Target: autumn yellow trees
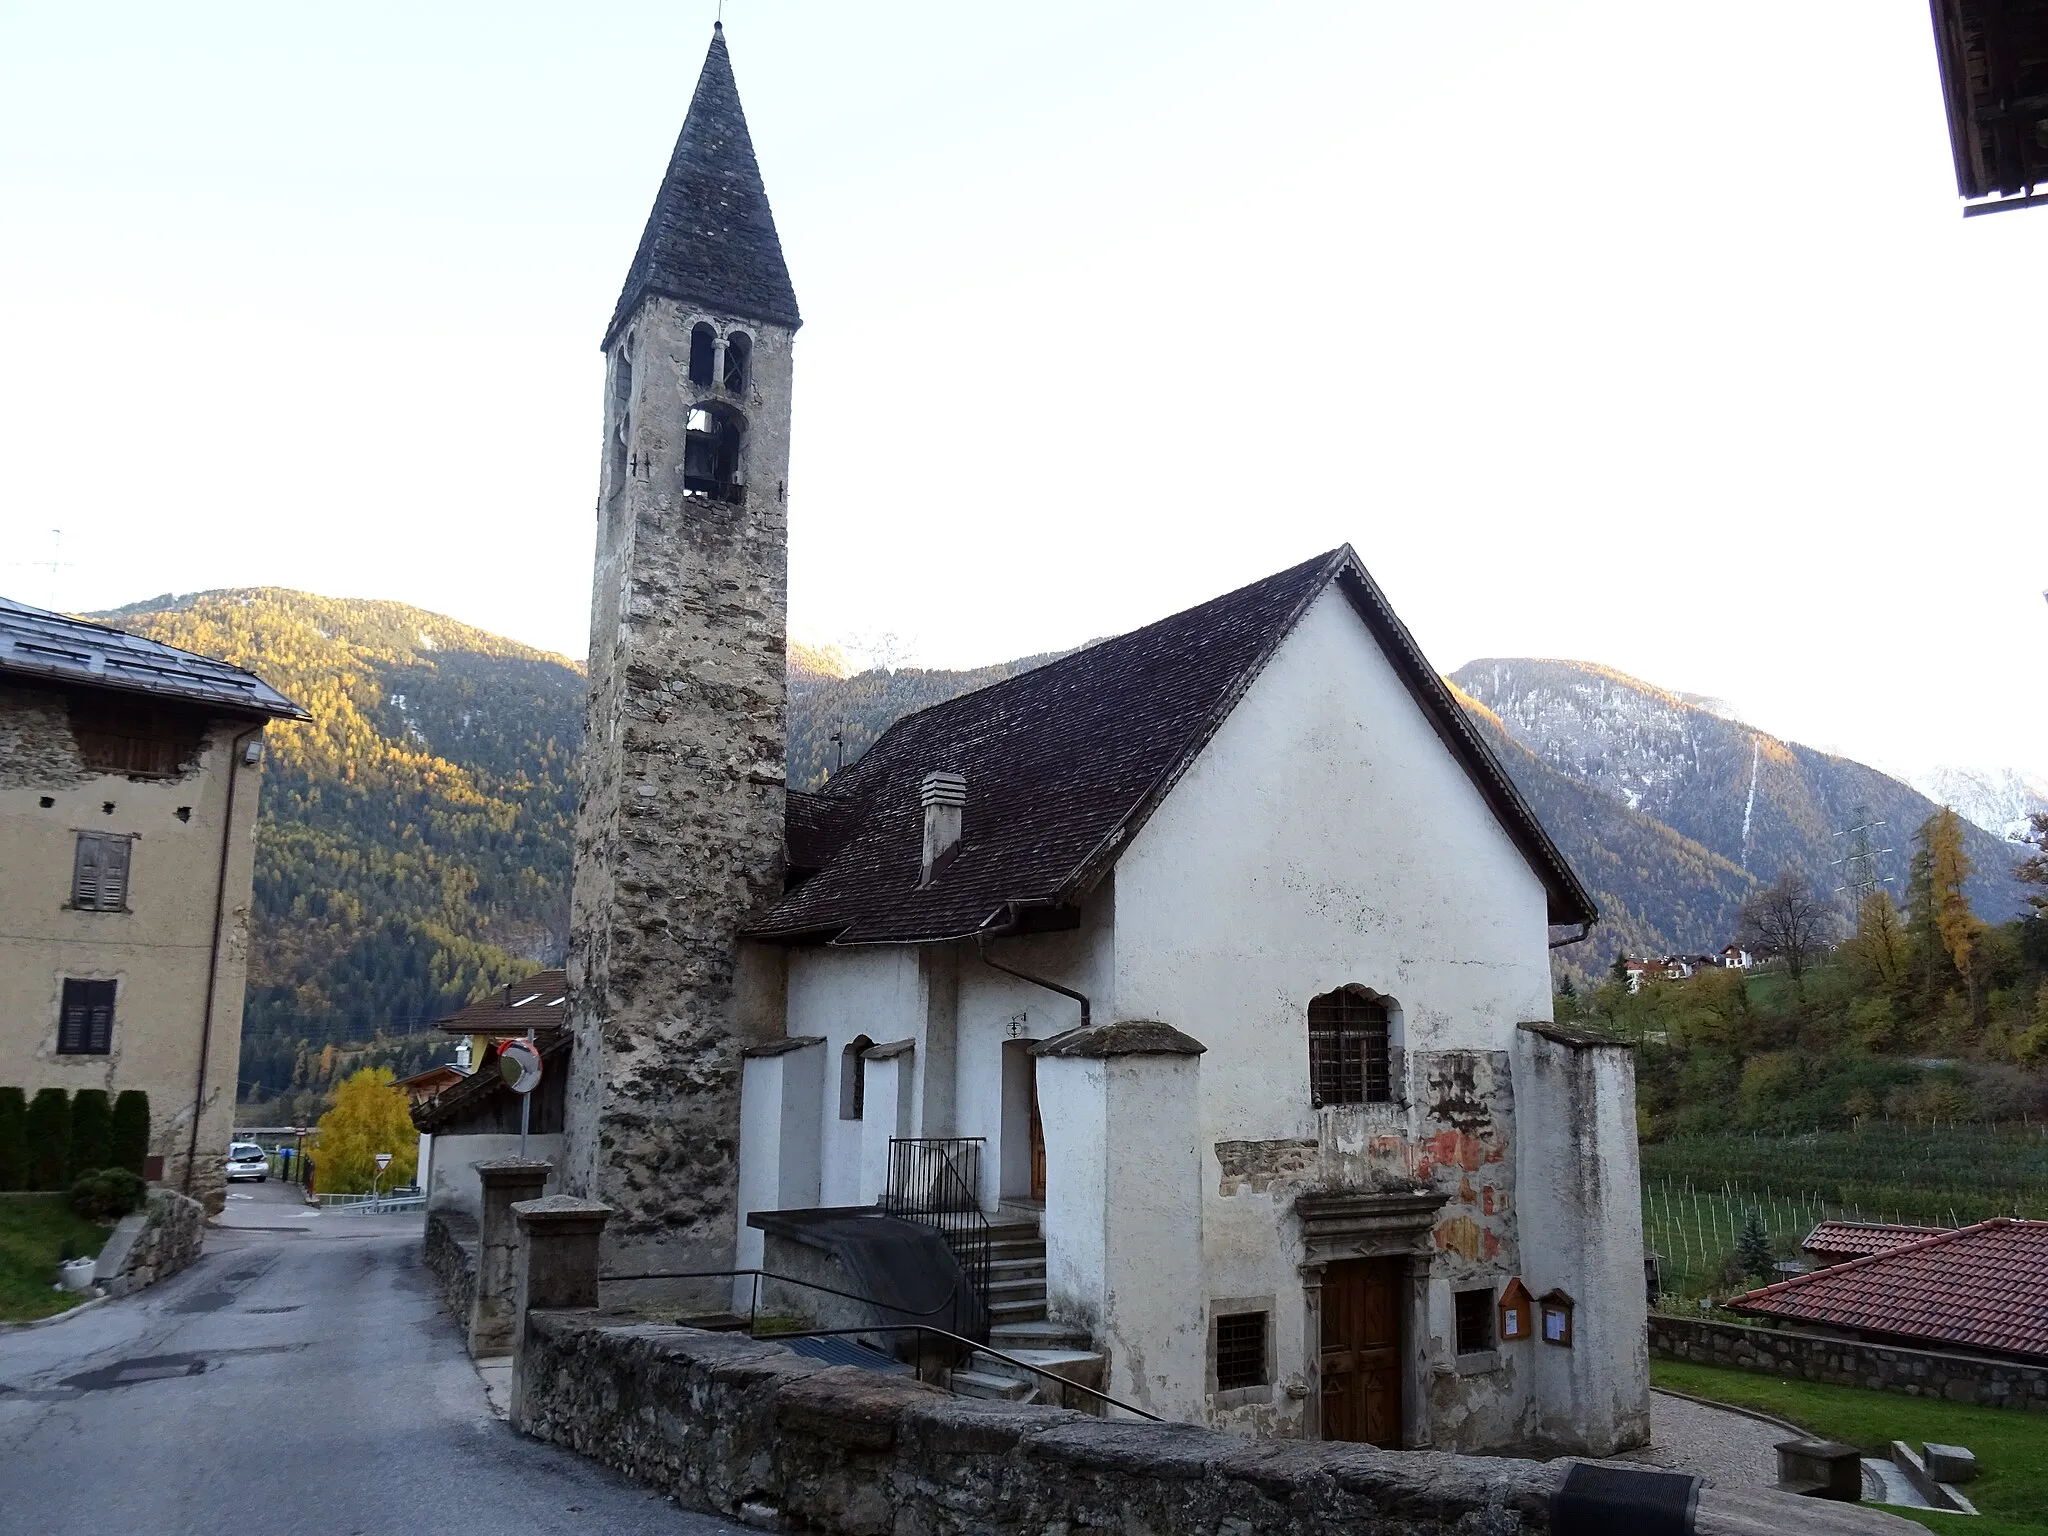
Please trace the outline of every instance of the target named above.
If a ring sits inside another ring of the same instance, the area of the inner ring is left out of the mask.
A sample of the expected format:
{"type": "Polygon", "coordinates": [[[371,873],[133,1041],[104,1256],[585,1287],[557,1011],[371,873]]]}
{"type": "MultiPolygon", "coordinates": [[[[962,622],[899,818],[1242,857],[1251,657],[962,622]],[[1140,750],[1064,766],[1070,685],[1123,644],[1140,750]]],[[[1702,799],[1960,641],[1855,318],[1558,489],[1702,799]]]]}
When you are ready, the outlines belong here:
{"type": "Polygon", "coordinates": [[[319,1121],[315,1163],[316,1186],[319,1193],[367,1193],[374,1182],[380,1191],[413,1182],[417,1169],[418,1134],[411,1122],[409,1100],[396,1086],[388,1067],[357,1071],[336,1089],[333,1107],[319,1121]],[[374,1161],[378,1153],[391,1154],[391,1165],[379,1175],[374,1161]]]}

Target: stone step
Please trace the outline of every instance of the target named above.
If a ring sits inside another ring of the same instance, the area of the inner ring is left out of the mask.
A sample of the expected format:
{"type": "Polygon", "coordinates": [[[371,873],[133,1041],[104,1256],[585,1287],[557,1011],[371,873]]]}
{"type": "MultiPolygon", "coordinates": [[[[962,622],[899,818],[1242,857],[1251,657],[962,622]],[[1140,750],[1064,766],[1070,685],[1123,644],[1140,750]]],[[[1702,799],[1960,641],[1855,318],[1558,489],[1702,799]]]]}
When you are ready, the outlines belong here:
{"type": "Polygon", "coordinates": [[[1043,1239],[1020,1240],[992,1241],[987,1250],[992,1261],[1000,1259],[1032,1259],[1041,1260],[1046,1256],[1047,1246],[1043,1239]]]}
{"type": "Polygon", "coordinates": [[[1042,1257],[1034,1258],[992,1259],[989,1266],[991,1282],[1012,1278],[1044,1278],[1046,1274],[1046,1260],[1042,1257]]]}
{"type": "Polygon", "coordinates": [[[1042,1301],[1046,1294],[1045,1276],[1037,1275],[993,1276],[988,1288],[990,1301],[1007,1300],[1035,1297],[1042,1301]]]}
{"type": "MultiPolygon", "coordinates": [[[[950,1388],[955,1395],[977,1399],[1019,1402],[1028,1401],[1034,1394],[1034,1385],[1016,1375],[957,1369],[949,1373],[950,1388]]],[[[977,1354],[977,1359],[986,1358],[977,1354]]]]}
{"type": "Polygon", "coordinates": [[[1037,1296],[1028,1298],[990,1299],[988,1310],[992,1323],[996,1325],[1019,1324],[1040,1321],[1046,1317],[1046,1299],[1042,1291],[1037,1296]]]}
{"type": "Polygon", "coordinates": [[[992,1348],[1011,1353],[1021,1353],[1032,1350],[1088,1351],[1092,1346],[1092,1340],[1086,1332],[1068,1325],[1038,1319],[1026,1321],[1007,1322],[999,1321],[991,1326],[988,1343],[992,1348]]]}

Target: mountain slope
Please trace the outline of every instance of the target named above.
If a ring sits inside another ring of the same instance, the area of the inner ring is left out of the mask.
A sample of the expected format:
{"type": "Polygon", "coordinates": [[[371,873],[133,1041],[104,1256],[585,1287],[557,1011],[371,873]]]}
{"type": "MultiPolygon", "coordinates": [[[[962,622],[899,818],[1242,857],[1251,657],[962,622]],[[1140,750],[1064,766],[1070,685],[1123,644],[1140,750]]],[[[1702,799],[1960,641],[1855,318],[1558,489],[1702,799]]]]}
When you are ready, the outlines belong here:
{"type": "MultiPolygon", "coordinates": [[[[1531,659],[1485,659],[1458,669],[1451,678],[1545,768],[1600,791],[1653,818],[1762,881],[1793,865],[1803,867],[1825,889],[1844,848],[1835,834],[1856,824],[1859,807],[1885,823],[1875,841],[1881,873],[1903,894],[1913,831],[1939,807],[1912,787],[1859,763],[1776,738],[1691,700],[1595,664],[1531,659]]],[[[1968,890],[1979,916],[1999,922],[2020,914],[2024,901],[2011,877],[2013,847],[1977,827],[1965,827],[1966,847],[1977,868],[1968,890]]],[[[1715,936],[1673,936],[1689,948],[1715,936]]]]}

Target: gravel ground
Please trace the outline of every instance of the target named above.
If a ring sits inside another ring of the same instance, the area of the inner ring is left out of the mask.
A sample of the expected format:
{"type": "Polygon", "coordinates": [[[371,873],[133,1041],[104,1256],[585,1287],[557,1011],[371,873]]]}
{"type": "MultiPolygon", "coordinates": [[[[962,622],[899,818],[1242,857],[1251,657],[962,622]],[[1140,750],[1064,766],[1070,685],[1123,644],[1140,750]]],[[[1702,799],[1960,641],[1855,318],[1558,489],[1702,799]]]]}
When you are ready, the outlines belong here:
{"type": "Polygon", "coordinates": [[[1779,1426],[1746,1415],[1654,1391],[1651,1398],[1652,1445],[1620,1459],[1698,1475],[1713,1487],[1725,1489],[1766,1489],[1776,1486],[1776,1444],[1794,1433],[1779,1426]]]}

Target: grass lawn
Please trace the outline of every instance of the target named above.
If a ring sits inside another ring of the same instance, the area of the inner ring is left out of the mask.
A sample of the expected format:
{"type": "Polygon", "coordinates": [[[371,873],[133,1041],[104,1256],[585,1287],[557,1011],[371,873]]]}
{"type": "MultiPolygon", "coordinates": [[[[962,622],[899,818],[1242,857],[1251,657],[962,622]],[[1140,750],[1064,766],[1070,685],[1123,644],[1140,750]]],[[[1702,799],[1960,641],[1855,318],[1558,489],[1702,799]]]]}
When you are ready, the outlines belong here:
{"type": "Polygon", "coordinates": [[[1892,1439],[1906,1440],[1917,1449],[1926,1441],[1966,1446],[1976,1454],[1982,1474],[1961,1490],[1982,1513],[1982,1518],[1893,1509],[1935,1530],[1977,1536],[2023,1536],[2048,1531],[2048,1414],[1974,1407],[1892,1393],[1780,1379],[1761,1373],[1653,1359],[1650,1369],[1653,1385],[1699,1397],[1760,1410],[1827,1437],[1861,1446],[1869,1455],[1888,1451],[1892,1439]]]}
{"type": "Polygon", "coordinates": [[[0,1196],[0,1322],[29,1320],[54,1314],[76,1304],[80,1297],[52,1289],[60,1249],[68,1238],[76,1243],[79,1256],[97,1256],[112,1229],[78,1217],[70,1208],[67,1195],[0,1196]]]}

